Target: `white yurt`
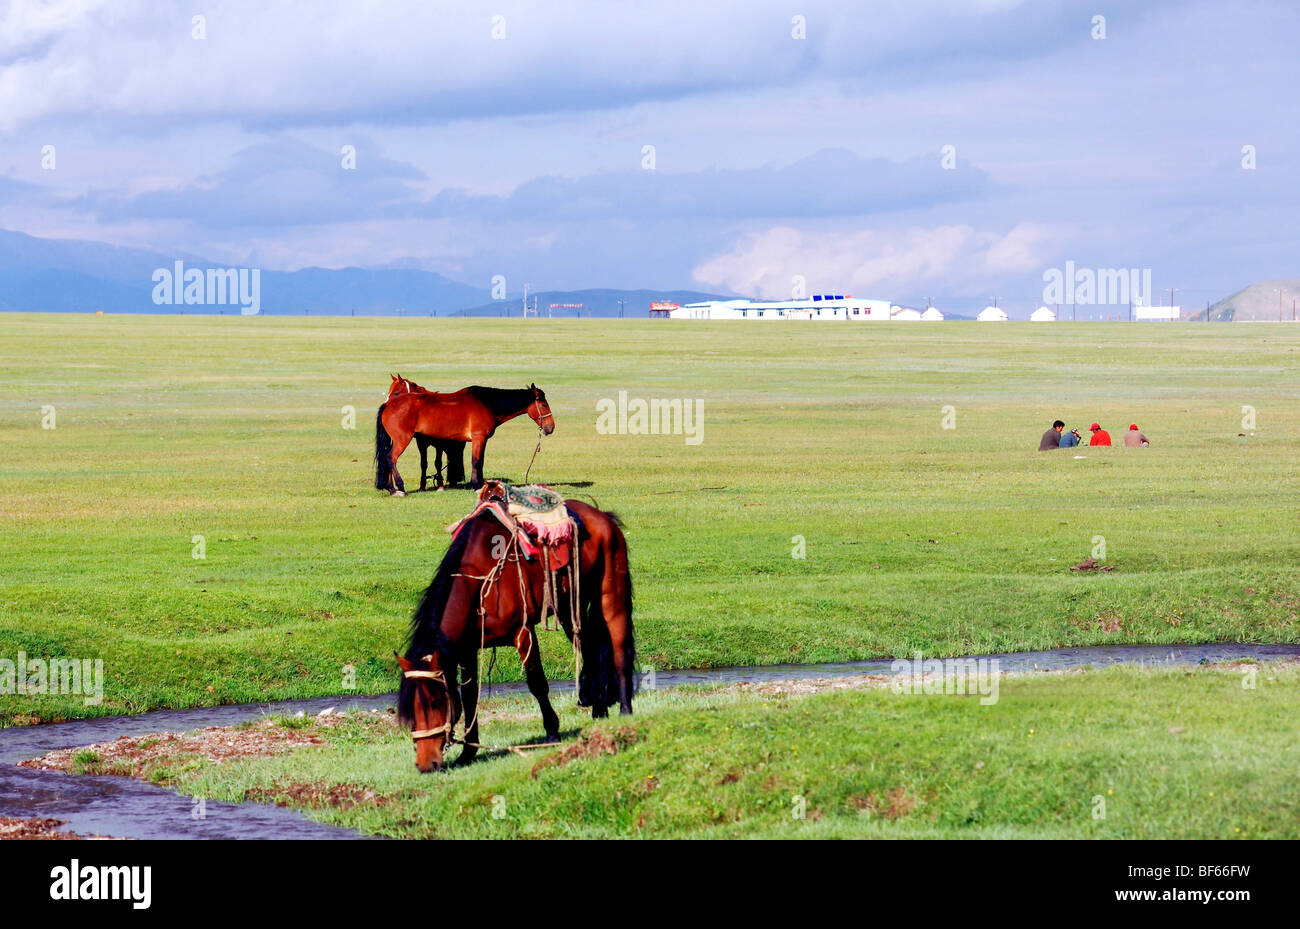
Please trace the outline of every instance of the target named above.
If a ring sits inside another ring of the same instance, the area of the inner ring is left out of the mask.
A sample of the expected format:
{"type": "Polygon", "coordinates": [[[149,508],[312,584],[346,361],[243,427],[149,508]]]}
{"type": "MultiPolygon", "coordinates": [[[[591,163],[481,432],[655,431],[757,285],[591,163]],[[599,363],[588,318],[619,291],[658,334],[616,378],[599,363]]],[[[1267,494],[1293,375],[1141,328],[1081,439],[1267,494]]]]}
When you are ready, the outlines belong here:
{"type": "Polygon", "coordinates": [[[918,310],[910,308],[898,306],[891,306],[891,319],[901,321],[920,321],[923,315],[918,310]]]}
{"type": "Polygon", "coordinates": [[[943,314],[936,308],[931,306],[926,309],[921,315],[921,319],[924,321],[942,321],[944,318],[943,314]]]}
{"type": "Polygon", "coordinates": [[[978,314],[977,321],[1007,321],[1009,316],[1000,308],[993,306],[988,306],[978,314]]]}
{"type": "Polygon", "coordinates": [[[1048,306],[1041,306],[1031,314],[1030,320],[1037,322],[1045,322],[1056,321],[1056,315],[1048,306]]]}

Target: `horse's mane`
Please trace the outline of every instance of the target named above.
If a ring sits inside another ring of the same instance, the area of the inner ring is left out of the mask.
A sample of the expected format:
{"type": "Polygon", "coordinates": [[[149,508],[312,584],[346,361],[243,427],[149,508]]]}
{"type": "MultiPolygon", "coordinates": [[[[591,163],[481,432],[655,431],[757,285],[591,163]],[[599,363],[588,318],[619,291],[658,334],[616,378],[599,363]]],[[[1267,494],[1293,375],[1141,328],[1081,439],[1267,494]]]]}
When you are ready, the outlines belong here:
{"type": "MultiPolygon", "coordinates": [[[[533,400],[533,392],[531,388],[506,389],[472,385],[465,389],[473,396],[485,405],[496,416],[519,412],[533,400]]],[[[544,399],[544,394],[539,388],[538,396],[544,399]]]]}
{"type": "MultiPolygon", "coordinates": [[[[450,653],[450,644],[442,633],[441,621],[453,583],[468,545],[470,533],[475,521],[471,519],[456,533],[430,584],[424,593],[411,622],[409,642],[405,657],[414,661],[436,652],[450,653]]],[[[399,688],[397,712],[399,720],[409,725],[413,719],[415,689],[408,678],[403,677],[399,688]]]]}

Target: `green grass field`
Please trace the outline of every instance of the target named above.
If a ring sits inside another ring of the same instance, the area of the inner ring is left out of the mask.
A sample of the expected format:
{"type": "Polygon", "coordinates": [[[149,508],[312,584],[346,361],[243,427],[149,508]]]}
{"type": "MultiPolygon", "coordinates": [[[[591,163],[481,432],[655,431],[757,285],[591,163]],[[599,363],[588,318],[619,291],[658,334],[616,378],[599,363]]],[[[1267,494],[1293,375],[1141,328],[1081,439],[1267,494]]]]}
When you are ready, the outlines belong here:
{"type": "MultiPolygon", "coordinates": [[[[781,838],[1300,838],[1300,785],[1293,775],[1300,739],[1293,720],[1300,693],[1300,666],[1290,663],[1254,667],[1253,687],[1244,687],[1243,668],[1160,670],[1126,668],[1003,679],[997,704],[959,696],[901,696],[879,688],[803,696],[739,694],[728,690],[645,693],[634,718],[583,726],[582,739],[569,736],[564,747],[495,757],[438,774],[417,774],[410,739],[384,716],[355,715],[336,728],[320,729],[311,718],[282,721],[326,742],[283,755],[215,763],[182,755],[161,758],[136,774],[210,800],[278,802],[328,822],[397,838],[642,837],[781,838]],[[578,751],[602,743],[610,754],[578,751]]],[[[496,700],[484,733],[507,741],[540,736],[535,709],[527,699],[496,700]]],[[[567,695],[557,702],[566,728],[579,719],[567,695]]],[[[73,769],[97,771],[95,754],[84,754],[73,769]]]]}
{"type": "MultiPolygon", "coordinates": [[[[558,418],[532,476],[619,513],[627,523],[636,587],[639,656],[657,668],[823,660],[907,654],[947,655],[1111,642],[1300,641],[1300,481],[1300,327],[1236,325],[969,324],[852,326],[610,321],[142,317],[0,314],[0,656],[103,658],[107,680],[103,706],[85,707],[80,697],[0,696],[0,723],[342,692],[346,665],[355,665],[357,692],[384,692],[396,686],[392,655],[448,541],[442,528],[471,507],[468,490],[390,498],[372,489],[373,416],[394,371],[434,388],[539,384],[558,418]],[[598,435],[595,404],[623,390],[633,397],[702,399],[705,437],[598,435]],[[1132,420],[1154,441],[1151,449],[1036,453],[1038,437],[1056,416],[1082,428],[1097,418],[1118,438],[1132,420]],[[1072,573],[1102,535],[1110,573],[1072,573]],[[1242,428],[1243,405],[1255,408],[1256,428],[1242,428]],[[344,406],[356,407],[355,429],[342,428],[344,406]],[[41,428],[44,407],[53,406],[56,429],[41,428]],[[943,407],[951,405],[956,429],[942,429],[943,407]],[[807,557],[791,557],[799,535],[807,557]],[[207,557],[192,557],[199,535],[207,557]]],[[[529,420],[506,424],[488,446],[487,474],[521,479],[537,436],[529,420]]],[[[553,676],[571,674],[571,654],[559,634],[547,634],[542,647],[553,676]]],[[[400,463],[409,488],[418,482],[418,456],[410,450],[400,463]]],[[[518,676],[517,662],[501,660],[498,676],[518,676]]]]}

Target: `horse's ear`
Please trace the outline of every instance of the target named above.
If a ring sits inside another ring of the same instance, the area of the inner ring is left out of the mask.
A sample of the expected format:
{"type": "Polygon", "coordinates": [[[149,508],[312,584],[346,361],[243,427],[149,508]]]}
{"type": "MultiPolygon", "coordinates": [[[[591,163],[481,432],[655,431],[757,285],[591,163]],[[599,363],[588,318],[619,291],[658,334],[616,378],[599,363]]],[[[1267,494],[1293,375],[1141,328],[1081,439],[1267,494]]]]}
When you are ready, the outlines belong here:
{"type": "Polygon", "coordinates": [[[537,389],[535,383],[530,383],[530,389],[534,390],[535,391],[537,389]]]}
{"type": "Polygon", "coordinates": [[[400,667],[403,672],[408,672],[414,669],[414,664],[409,660],[394,652],[394,654],[400,667]]]}

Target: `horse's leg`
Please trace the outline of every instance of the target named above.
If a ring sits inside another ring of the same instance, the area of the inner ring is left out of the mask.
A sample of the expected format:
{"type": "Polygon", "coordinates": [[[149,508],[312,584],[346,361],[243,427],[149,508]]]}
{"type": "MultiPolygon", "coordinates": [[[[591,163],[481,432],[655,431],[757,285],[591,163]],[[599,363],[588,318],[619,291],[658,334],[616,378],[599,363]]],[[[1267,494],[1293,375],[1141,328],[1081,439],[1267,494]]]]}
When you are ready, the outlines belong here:
{"type": "Polygon", "coordinates": [[[517,646],[524,645],[519,650],[526,674],[526,680],[530,691],[539,704],[547,742],[559,741],[559,719],[549,699],[549,684],[544,672],[540,655],[539,643],[535,629],[521,629],[521,634],[516,641],[517,646]]]}
{"type": "Polygon", "coordinates": [[[444,486],[443,462],[444,452],[443,444],[439,443],[434,443],[435,453],[435,483],[436,489],[441,490],[444,486]]]}
{"type": "Polygon", "coordinates": [[[464,737],[465,744],[457,760],[457,764],[466,764],[474,760],[478,752],[479,730],[477,710],[479,687],[476,649],[473,661],[466,658],[461,660],[461,681],[460,690],[464,723],[467,727],[464,737]]]}
{"type": "Polygon", "coordinates": [[[483,481],[483,465],[486,440],[486,436],[475,436],[472,441],[471,462],[471,475],[470,488],[476,490],[482,487],[483,481]]]}
{"type": "Polygon", "coordinates": [[[620,715],[632,714],[633,669],[627,660],[626,643],[628,620],[626,609],[627,598],[617,575],[613,557],[608,555],[601,587],[601,608],[611,642],[613,660],[619,684],[620,715]]]}
{"type": "Polygon", "coordinates": [[[393,437],[393,448],[391,454],[392,474],[396,489],[394,493],[401,496],[405,496],[404,484],[397,467],[397,460],[409,444],[413,434],[407,433],[393,437]]]}
{"type": "Polygon", "coordinates": [[[420,453],[421,465],[420,491],[425,491],[427,488],[427,454],[429,445],[431,441],[429,437],[418,433],[415,438],[420,453]]]}
{"type": "Polygon", "coordinates": [[[449,442],[446,449],[447,461],[447,482],[449,486],[461,485],[466,483],[466,478],[464,462],[464,454],[465,442],[461,441],[449,442]]]}

